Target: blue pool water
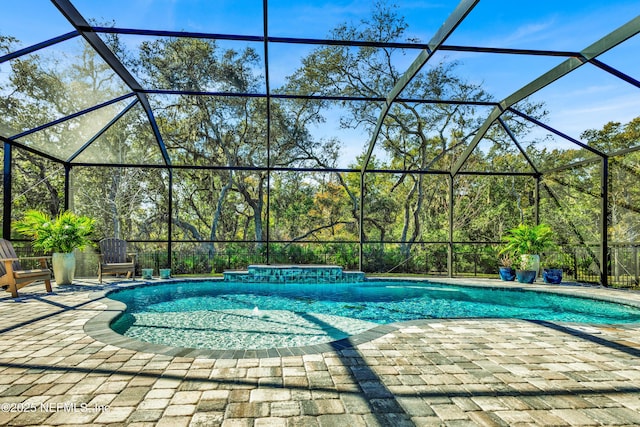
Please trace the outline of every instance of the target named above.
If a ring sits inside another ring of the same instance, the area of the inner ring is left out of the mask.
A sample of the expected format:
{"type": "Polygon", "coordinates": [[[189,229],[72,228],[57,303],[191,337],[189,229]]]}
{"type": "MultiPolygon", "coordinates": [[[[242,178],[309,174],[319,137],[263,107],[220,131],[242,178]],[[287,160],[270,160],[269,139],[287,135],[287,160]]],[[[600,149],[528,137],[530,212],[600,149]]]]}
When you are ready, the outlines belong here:
{"type": "Polygon", "coordinates": [[[370,281],[359,284],[307,284],[229,283],[213,281],[209,282],[176,282],[162,285],[137,287],[110,293],[108,297],[127,304],[127,311],[112,323],[112,329],[129,337],[161,344],[194,348],[229,349],[248,349],[297,346],[333,341],[370,329],[376,325],[409,320],[431,318],[506,318],[610,324],[638,322],[640,318],[640,308],[602,301],[527,290],[447,285],[413,281],[370,281]]]}

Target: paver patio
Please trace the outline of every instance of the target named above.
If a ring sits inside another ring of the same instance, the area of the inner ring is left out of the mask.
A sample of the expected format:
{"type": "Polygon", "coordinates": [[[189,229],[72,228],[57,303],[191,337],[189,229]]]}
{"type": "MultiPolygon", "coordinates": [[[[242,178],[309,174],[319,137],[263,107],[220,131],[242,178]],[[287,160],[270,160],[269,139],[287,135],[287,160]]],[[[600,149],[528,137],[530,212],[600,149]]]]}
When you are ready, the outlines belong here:
{"type": "MultiPolygon", "coordinates": [[[[102,299],[105,290],[123,285],[113,282],[99,286],[93,281],[77,280],[75,285],[54,288],[55,294],[47,294],[36,285],[23,289],[21,300],[12,300],[7,293],[0,301],[0,425],[249,426],[418,426],[640,425],[640,325],[604,326],[494,319],[420,320],[381,327],[371,341],[314,354],[283,355],[278,357],[209,358],[138,351],[96,340],[84,330],[85,324],[108,307],[102,299]]],[[[598,288],[564,287],[572,293],[590,292],[640,301],[639,294],[598,288]]]]}

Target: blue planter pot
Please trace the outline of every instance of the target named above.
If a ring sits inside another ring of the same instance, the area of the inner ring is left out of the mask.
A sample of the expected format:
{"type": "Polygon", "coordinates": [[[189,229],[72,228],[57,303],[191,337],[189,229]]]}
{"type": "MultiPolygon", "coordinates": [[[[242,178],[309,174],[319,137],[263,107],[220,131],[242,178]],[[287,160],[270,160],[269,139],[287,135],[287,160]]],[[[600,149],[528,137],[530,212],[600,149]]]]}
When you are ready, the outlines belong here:
{"type": "Polygon", "coordinates": [[[510,267],[499,267],[499,272],[500,278],[504,281],[514,281],[516,276],[515,274],[515,270],[514,270],[510,267]]]}
{"type": "Polygon", "coordinates": [[[543,279],[545,283],[552,284],[557,284],[561,283],[562,279],[562,275],[563,273],[562,269],[544,269],[543,272],[543,279]]]}
{"type": "Polygon", "coordinates": [[[531,284],[535,281],[537,272],[534,270],[516,270],[516,275],[518,282],[531,284]]]}

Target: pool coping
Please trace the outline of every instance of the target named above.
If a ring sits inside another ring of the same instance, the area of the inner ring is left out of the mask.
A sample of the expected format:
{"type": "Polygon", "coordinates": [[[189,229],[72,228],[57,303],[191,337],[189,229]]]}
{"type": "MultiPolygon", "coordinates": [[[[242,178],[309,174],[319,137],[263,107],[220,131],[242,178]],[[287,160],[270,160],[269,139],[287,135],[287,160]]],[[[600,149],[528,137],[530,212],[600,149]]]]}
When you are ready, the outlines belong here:
{"type": "MultiPolygon", "coordinates": [[[[434,319],[428,318],[405,321],[376,326],[363,332],[334,341],[306,346],[247,350],[237,349],[209,349],[180,347],[151,343],[127,337],[114,331],[109,325],[126,309],[126,304],[108,297],[109,293],[131,288],[189,282],[210,281],[224,281],[217,278],[190,278],[188,279],[171,279],[138,281],[126,284],[121,283],[119,288],[96,292],[94,297],[107,306],[103,311],[87,321],[84,326],[84,330],[90,337],[106,344],[137,351],[179,357],[222,359],[237,359],[283,357],[326,353],[355,347],[416,323],[445,321],[450,319],[434,319]]],[[[412,281],[475,287],[486,287],[552,293],[629,305],[640,308],[640,292],[607,288],[600,286],[569,282],[558,285],[538,284],[514,284],[493,279],[461,278],[397,278],[371,277],[366,280],[370,282],[399,281],[412,281]],[[614,295],[618,290],[621,295],[614,295]]],[[[504,321],[511,318],[481,318],[465,318],[465,319],[498,320],[504,321]]],[[[565,324],[588,326],[593,324],[587,323],[557,322],[565,324]]],[[[616,327],[632,326],[638,323],[616,324],[616,327]]]]}

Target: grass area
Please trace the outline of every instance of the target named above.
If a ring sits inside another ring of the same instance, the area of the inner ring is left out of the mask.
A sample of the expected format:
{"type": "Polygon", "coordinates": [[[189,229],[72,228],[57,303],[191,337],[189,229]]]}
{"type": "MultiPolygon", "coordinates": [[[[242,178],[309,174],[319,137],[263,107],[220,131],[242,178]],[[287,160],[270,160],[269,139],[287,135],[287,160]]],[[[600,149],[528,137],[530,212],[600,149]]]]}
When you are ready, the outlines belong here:
{"type": "Polygon", "coordinates": [[[222,273],[198,273],[196,274],[172,274],[173,279],[174,278],[209,278],[207,277],[216,278],[220,278],[224,277],[222,273]]]}
{"type": "Polygon", "coordinates": [[[445,274],[436,275],[436,274],[412,273],[366,273],[366,277],[387,277],[391,278],[410,277],[422,278],[429,277],[446,277],[445,274]]]}
{"type": "MultiPolygon", "coordinates": [[[[446,273],[438,274],[411,273],[410,273],[366,273],[366,277],[386,277],[395,278],[406,277],[429,278],[437,278],[448,277],[446,273]]],[[[452,277],[457,278],[482,278],[495,279],[500,277],[497,272],[494,274],[457,274],[452,277]]]]}

